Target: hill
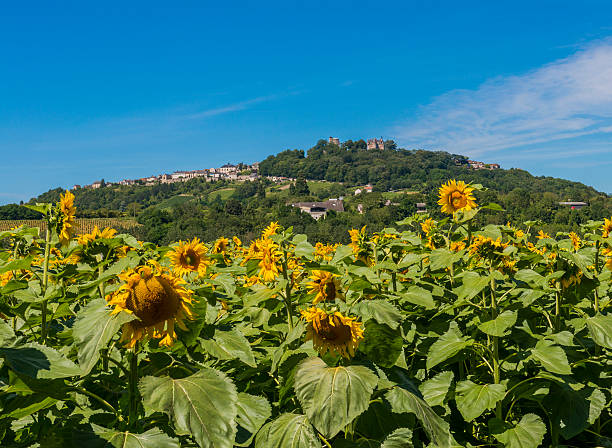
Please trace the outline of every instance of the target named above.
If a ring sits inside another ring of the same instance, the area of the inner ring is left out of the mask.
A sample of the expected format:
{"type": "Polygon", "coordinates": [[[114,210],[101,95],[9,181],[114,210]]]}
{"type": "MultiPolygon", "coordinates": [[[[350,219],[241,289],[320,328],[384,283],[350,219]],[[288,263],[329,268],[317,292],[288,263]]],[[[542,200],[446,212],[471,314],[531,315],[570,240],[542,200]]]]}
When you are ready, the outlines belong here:
{"type": "MultiPolygon", "coordinates": [[[[366,150],[364,141],[348,141],[339,146],[322,140],[306,152],[299,150],[288,150],[268,157],[260,163],[260,178],[253,182],[210,181],[200,178],[170,184],[140,185],[110,185],[95,189],[74,189],[78,218],[109,218],[132,217],[142,225],[128,230],[139,238],[160,244],[196,236],[208,241],[231,233],[248,241],[270,221],[278,221],[286,227],[293,226],[295,230],[319,241],[346,241],[348,229],[366,226],[375,232],[417,211],[416,203],[426,203],[429,213],[435,217],[441,217],[437,204],[437,190],[442,183],[450,179],[457,179],[484,186],[483,190],[476,192],[478,204],[496,203],[502,206],[503,212],[484,211],[476,219],[479,224],[538,221],[550,232],[572,230],[591,219],[601,219],[612,215],[612,200],[609,196],[581,183],[550,177],[536,177],[521,169],[474,170],[470,168],[466,156],[448,153],[396,148],[395,142],[387,141],[382,150],[366,150]],[[344,197],[344,212],[330,212],[324,220],[316,221],[290,204],[303,201],[321,201],[331,198],[344,197]],[[567,200],[584,202],[589,205],[580,210],[573,210],[559,203],[567,200]],[[298,178],[296,182],[273,183],[267,176],[298,178]],[[355,195],[356,188],[371,183],[373,192],[355,195]]],[[[38,214],[26,208],[13,204],[0,207],[0,220],[36,219],[38,214]]],[[[63,190],[58,188],[39,195],[30,202],[56,202],[63,190]]]]}

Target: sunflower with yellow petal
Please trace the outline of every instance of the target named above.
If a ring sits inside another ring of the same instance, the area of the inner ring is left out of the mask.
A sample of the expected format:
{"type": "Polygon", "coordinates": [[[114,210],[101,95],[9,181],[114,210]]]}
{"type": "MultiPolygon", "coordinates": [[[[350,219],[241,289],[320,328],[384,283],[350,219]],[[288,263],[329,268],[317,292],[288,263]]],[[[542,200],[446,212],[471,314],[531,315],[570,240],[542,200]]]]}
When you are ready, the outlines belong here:
{"type": "Polygon", "coordinates": [[[316,294],[313,300],[313,304],[316,304],[322,301],[333,301],[337,298],[338,299],[344,300],[344,296],[342,292],[339,276],[330,272],[318,270],[313,270],[311,275],[309,278],[311,281],[307,283],[308,292],[316,294]]]}
{"type": "Polygon", "coordinates": [[[602,231],[602,237],[604,238],[608,238],[610,234],[611,232],[612,234],[612,216],[610,219],[604,218],[604,223],[601,229],[602,231]]]}
{"type": "Polygon", "coordinates": [[[280,227],[280,225],[276,222],[272,222],[263,230],[262,235],[263,240],[264,239],[268,239],[273,235],[277,233],[277,231],[280,227]]]}
{"type": "Polygon", "coordinates": [[[98,226],[96,225],[91,233],[86,234],[82,234],[77,237],[77,242],[81,245],[85,245],[94,241],[97,239],[110,239],[114,238],[117,233],[118,232],[114,229],[106,226],[103,230],[99,230],[98,226]]]}
{"type": "Polygon", "coordinates": [[[202,242],[197,238],[193,238],[193,240],[185,242],[179,241],[178,245],[174,247],[168,255],[172,266],[173,271],[177,276],[181,277],[195,271],[199,276],[203,276],[205,273],[209,263],[207,257],[205,256],[206,248],[202,242]]]}
{"type": "Polygon", "coordinates": [[[354,356],[356,350],[363,337],[364,330],[361,322],[357,321],[356,318],[345,316],[338,312],[329,313],[315,307],[310,308],[301,312],[302,317],[307,321],[307,331],[306,340],[313,340],[313,346],[321,355],[325,355],[328,351],[346,358],[354,356]]]}
{"type": "Polygon", "coordinates": [[[574,232],[570,232],[568,236],[572,243],[572,245],[575,251],[577,251],[581,246],[581,240],[579,236],[574,232]]]}
{"type": "Polygon", "coordinates": [[[60,201],[58,205],[59,211],[58,229],[57,229],[61,245],[67,245],[75,232],[75,218],[76,208],[74,205],[74,196],[69,190],[64,194],[60,195],[60,201]]]}
{"type": "Polygon", "coordinates": [[[428,236],[433,230],[434,229],[436,224],[434,220],[430,218],[429,218],[424,221],[420,223],[421,228],[424,233],[428,236]]]}
{"type": "Polygon", "coordinates": [[[536,236],[537,239],[544,239],[551,238],[551,236],[547,233],[546,233],[541,230],[540,230],[538,234],[536,236]]]}
{"type": "Polygon", "coordinates": [[[165,346],[171,346],[176,338],[175,325],[185,330],[184,319],[193,319],[193,314],[190,307],[192,300],[191,296],[192,292],[184,287],[185,282],[181,279],[164,273],[161,267],[156,262],[151,265],[142,266],[134,270],[130,269],[118,277],[125,282],[114,292],[106,296],[108,304],[115,307],[111,314],[116,314],[123,311],[132,314],[138,318],[123,325],[121,342],[125,342],[128,348],[133,348],[137,342],[146,338],[162,339],[159,344],[165,346]]]}
{"type": "Polygon", "coordinates": [[[462,181],[451,180],[447,183],[442,185],[439,189],[439,199],[438,203],[441,207],[441,212],[449,214],[453,214],[458,211],[468,211],[475,208],[477,206],[473,194],[474,188],[466,184],[462,181]]]}
{"type": "Polygon", "coordinates": [[[224,254],[227,250],[229,245],[229,241],[226,237],[222,237],[218,239],[217,239],[214,244],[212,249],[212,253],[218,254],[222,253],[224,254]]]}

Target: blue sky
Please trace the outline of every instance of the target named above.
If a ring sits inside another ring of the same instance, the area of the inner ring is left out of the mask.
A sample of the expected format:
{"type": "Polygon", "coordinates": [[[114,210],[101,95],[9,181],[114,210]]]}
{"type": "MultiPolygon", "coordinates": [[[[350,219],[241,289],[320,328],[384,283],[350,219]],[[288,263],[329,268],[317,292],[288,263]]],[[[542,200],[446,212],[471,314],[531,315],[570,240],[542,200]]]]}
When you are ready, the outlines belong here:
{"type": "Polygon", "coordinates": [[[185,169],[214,167],[226,162],[255,161],[288,148],[308,149],[320,138],[335,136],[342,140],[381,136],[395,139],[402,147],[446,150],[489,162],[584,182],[612,194],[612,43],[612,4],[606,1],[418,2],[233,2],[229,7],[218,2],[106,2],[4,2],[0,19],[0,204],[23,200],[54,187],[89,183],[100,178],[111,181],[185,169]]]}

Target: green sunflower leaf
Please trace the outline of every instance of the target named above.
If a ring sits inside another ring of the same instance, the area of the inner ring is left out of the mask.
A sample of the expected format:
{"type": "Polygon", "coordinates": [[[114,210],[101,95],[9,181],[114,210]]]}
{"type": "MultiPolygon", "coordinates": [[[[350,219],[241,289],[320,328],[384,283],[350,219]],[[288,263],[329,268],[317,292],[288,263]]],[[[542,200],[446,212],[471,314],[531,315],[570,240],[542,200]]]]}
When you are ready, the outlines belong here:
{"type": "Polygon", "coordinates": [[[368,408],[370,398],[379,378],[368,368],[361,366],[350,366],[328,367],[324,361],[317,357],[313,357],[304,360],[298,365],[295,377],[294,390],[310,422],[326,437],[330,438],[334,436],[368,408]]]}
{"type": "Polygon", "coordinates": [[[225,374],[211,368],[205,368],[186,378],[176,379],[165,377],[161,378],[148,376],[141,379],[139,387],[147,415],[156,412],[162,412],[169,415],[178,433],[190,433],[201,448],[231,448],[234,442],[236,430],[237,402],[237,393],[234,385],[225,374]]]}

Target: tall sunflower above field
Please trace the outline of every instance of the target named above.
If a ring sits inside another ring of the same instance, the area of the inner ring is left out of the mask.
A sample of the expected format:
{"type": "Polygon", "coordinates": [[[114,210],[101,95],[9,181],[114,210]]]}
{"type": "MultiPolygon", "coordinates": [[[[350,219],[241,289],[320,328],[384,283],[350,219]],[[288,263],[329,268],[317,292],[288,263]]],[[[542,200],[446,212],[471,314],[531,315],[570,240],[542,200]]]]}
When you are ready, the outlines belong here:
{"type": "Polygon", "coordinates": [[[76,208],[74,205],[74,195],[68,191],[64,194],[60,195],[59,210],[58,235],[62,245],[67,245],[75,232],[75,218],[76,208]]]}
{"type": "Polygon", "coordinates": [[[174,273],[178,276],[182,276],[194,272],[198,273],[200,276],[205,274],[208,263],[205,255],[206,251],[206,247],[203,245],[198,238],[194,238],[191,242],[186,242],[180,241],[178,245],[174,247],[172,251],[168,254],[174,273]]]}
{"type": "Polygon", "coordinates": [[[124,324],[122,338],[128,348],[134,347],[136,343],[146,337],[161,339],[160,345],[170,346],[176,338],[174,328],[175,324],[186,330],[183,319],[192,319],[193,315],[189,305],[192,303],[191,292],[183,287],[183,280],[164,273],[159,265],[155,264],[151,266],[142,266],[135,270],[129,270],[118,277],[125,282],[117,291],[106,296],[107,303],[115,306],[113,314],[123,311],[133,314],[139,319],[124,324]]]}
{"type": "Polygon", "coordinates": [[[475,197],[473,195],[474,188],[461,181],[450,180],[439,188],[439,199],[438,203],[441,207],[441,212],[449,214],[453,214],[458,211],[468,211],[476,207],[475,197]]]}

